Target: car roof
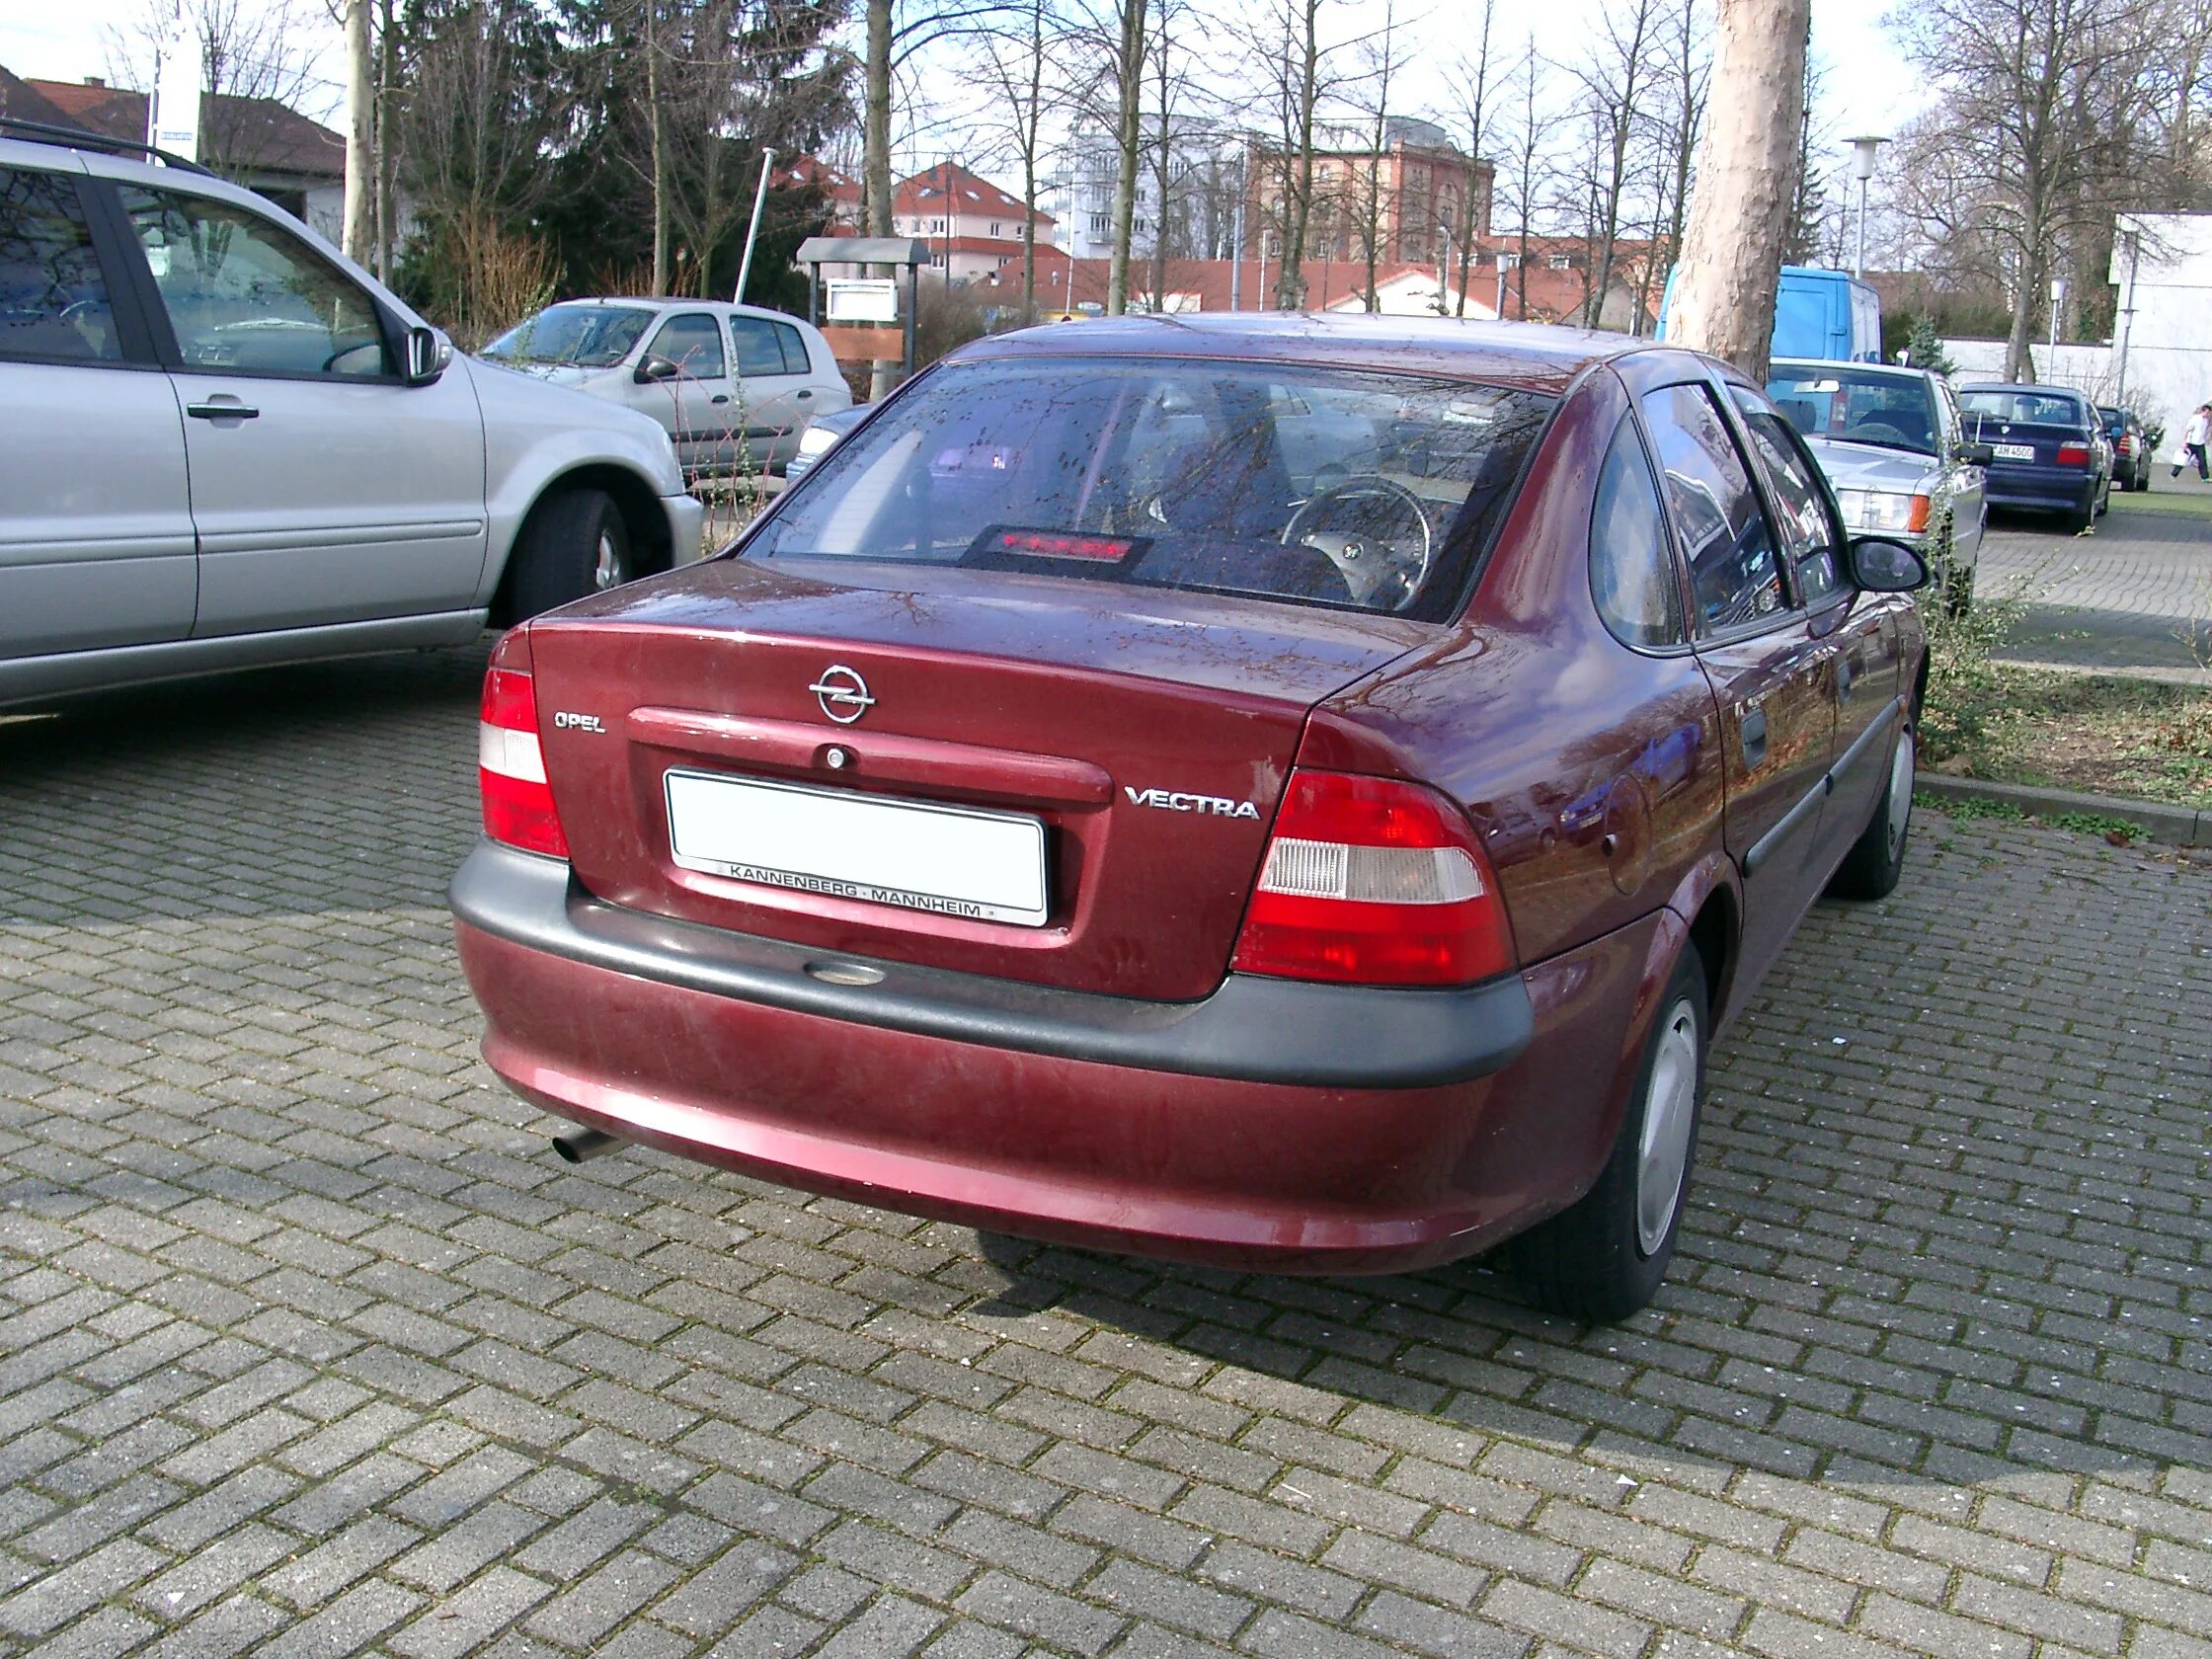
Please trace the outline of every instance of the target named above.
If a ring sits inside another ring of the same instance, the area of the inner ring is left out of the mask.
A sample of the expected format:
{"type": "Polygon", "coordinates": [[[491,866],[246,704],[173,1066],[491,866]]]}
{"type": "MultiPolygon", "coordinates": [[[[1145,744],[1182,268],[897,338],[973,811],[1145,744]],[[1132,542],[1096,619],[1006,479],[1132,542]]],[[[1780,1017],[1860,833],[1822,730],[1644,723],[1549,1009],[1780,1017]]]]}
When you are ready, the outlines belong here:
{"type": "Polygon", "coordinates": [[[1351,314],[1240,312],[1113,318],[1045,324],[977,341],[952,354],[958,359],[1091,356],[1195,357],[1265,362],[1277,361],[1443,376],[1560,393],[1591,363],[1655,347],[1646,339],[1546,325],[1351,314]]]}
{"type": "Polygon", "coordinates": [[[1935,371],[1917,366],[1835,359],[1777,357],[1770,362],[1770,370],[1786,367],[1811,367],[1906,377],[1927,381],[1936,378],[1935,371]]]}
{"type": "Polygon", "coordinates": [[[792,322],[801,320],[771,308],[707,298],[660,295],[580,295],[551,303],[566,304],[621,305],[644,307],[703,309],[727,313],[765,317],[784,322],[792,322]]]}
{"type": "Polygon", "coordinates": [[[2088,403],[2088,395],[2073,387],[2036,383],[1993,381],[1961,382],[1956,388],[1959,392],[1978,391],[2034,393],[2040,395],[2062,395],[2088,403]]]}

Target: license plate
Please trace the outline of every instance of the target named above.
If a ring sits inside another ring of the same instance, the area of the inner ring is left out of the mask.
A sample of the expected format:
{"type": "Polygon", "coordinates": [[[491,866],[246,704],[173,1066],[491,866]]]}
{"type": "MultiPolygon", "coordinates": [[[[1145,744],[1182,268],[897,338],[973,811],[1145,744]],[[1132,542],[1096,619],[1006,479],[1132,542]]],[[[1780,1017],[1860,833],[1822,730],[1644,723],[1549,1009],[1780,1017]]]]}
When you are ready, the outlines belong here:
{"type": "Polygon", "coordinates": [[[1040,926],[1048,919],[1044,825],[1034,817],[671,769],[665,777],[672,859],[679,867],[746,882],[960,917],[1040,926]]]}
{"type": "Polygon", "coordinates": [[[2032,461],[2034,457],[2033,445],[2006,443],[1992,443],[1991,448],[1995,459],[2016,461],[2032,461]]]}

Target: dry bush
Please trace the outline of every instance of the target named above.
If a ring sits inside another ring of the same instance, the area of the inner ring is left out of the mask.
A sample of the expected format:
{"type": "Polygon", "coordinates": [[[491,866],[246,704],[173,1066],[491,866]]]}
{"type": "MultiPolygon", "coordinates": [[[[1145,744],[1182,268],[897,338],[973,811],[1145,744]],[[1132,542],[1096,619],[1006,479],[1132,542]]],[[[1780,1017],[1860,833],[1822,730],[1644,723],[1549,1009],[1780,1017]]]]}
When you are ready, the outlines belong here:
{"type": "Polygon", "coordinates": [[[560,273],[549,246],[531,235],[507,229],[488,213],[468,213],[456,220],[446,232],[452,277],[458,289],[451,312],[456,345],[471,351],[550,303],[560,273]]]}

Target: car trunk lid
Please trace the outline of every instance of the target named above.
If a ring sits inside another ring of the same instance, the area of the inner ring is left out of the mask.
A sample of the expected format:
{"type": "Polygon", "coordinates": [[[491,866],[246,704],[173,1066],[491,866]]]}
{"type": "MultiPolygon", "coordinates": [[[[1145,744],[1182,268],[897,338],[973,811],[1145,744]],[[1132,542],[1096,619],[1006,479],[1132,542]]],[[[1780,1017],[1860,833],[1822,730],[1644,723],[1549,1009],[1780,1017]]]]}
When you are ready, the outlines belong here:
{"type": "Polygon", "coordinates": [[[1394,618],[1186,592],[1146,592],[1007,574],[840,562],[831,573],[726,560],[609,593],[532,624],[531,651],[545,764],[580,883],[609,904],[864,957],[873,956],[1142,998],[1193,999],[1222,980],[1307,711],[1318,701],[1435,635],[1435,627],[1394,618]],[[960,877],[933,882],[941,842],[960,877]],[[1025,870],[1043,882],[1033,907],[1021,897],[1025,870]]]}

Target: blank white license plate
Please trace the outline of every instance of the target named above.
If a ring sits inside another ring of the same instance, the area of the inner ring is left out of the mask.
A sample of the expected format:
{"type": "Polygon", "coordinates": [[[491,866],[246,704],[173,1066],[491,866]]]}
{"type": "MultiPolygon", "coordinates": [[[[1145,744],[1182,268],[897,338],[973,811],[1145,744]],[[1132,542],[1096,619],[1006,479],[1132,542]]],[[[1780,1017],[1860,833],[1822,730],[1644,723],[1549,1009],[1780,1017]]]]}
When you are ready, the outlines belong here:
{"type": "Polygon", "coordinates": [[[1994,458],[2001,460],[2023,461],[2033,461],[2035,451],[2031,445],[2007,443],[1993,443],[1991,446],[1994,458]]]}
{"type": "Polygon", "coordinates": [[[673,861],[680,867],[752,883],[961,917],[1038,926],[1048,919],[1044,825],[1032,817],[671,769],[665,779],[673,861]]]}

